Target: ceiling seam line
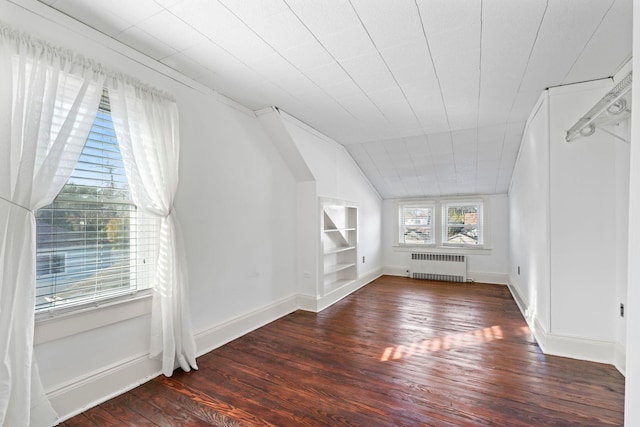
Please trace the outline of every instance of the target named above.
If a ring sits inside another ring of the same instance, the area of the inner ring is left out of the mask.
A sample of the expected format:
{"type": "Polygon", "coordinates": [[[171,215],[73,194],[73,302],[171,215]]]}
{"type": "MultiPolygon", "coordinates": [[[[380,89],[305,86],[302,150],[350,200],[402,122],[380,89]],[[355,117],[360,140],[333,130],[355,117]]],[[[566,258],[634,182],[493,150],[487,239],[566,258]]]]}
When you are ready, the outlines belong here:
{"type": "Polygon", "coordinates": [[[420,21],[425,42],[426,42],[427,48],[431,62],[434,72],[435,77],[437,81],[441,99],[449,131],[451,131],[451,126],[449,116],[444,97],[441,81],[439,76],[437,70],[427,35],[424,22],[417,0],[414,0],[414,2],[420,21]]]}
{"type": "MultiPolygon", "coordinates": [[[[280,57],[315,86],[344,110],[355,120],[359,120],[356,116],[337,100],[327,92],[323,89],[314,81],[277,50],[259,34],[254,30],[250,26],[225,4],[220,0],[217,2],[222,5],[226,9],[234,16],[250,31],[254,34],[270,48],[280,57]]],[[[270,79],[267,80],[271,81],[270,79]]]]}
{"type": "Polygon", "coordinates": [[[421,23],[422,31],[434,72],[437,81],[443,107],[447,123],[453,162],[454,173],[457,177],[457,168],[455,162],[455,154],[453,151],[453,139],[451,125],[448,111],[446,105],[443,92],[442,85],[433,56],[427,35],[425,26],[424,22],[417,0],[413,0],[421,23]]]}
{"type": "Polygon", "coordinates": [[[428,135],[424,135],[426,139],[427,145],[429,152],[431,163],[432,168],[434,172],[434,174],[436,178],[436,183],[438,194],[439,195],[443,194],[442,193],[440,183],[440,181],[438,177],[438,172],[436,168],[434,163],[433,152],[430,144],[428,135]]]}
{"type": "Polygon", "coordinates": [[[581,50],[576,57],[571,66],[561,81],[561,84],[565,84],[566,79],[582,56],[582,55],[602,24],[609,13],[615,4],[616,0],[612,0],[612,1],[609,7],[605,12],[602,17],[600,21],[581,50]]]}
{"type": "Polygon", "coordinates": [[[500,172],[502,169],[502,165],[504,154],[505,145],[506,137],[508,129],[508,124],[505,124],[505,129],[503,135],[501,148],[499,160],[498,172],[496,175],[493,192],[495,193],[497,191],[499,178],[500,176],[500,172]]]}
{"type": "Polygon", "coordinates": [[[422,132],[426,134],[426,132],[422,124],[413,107],[409,101],[407,96],[405,92],[392,71],[377,45],[370,34],[360,16],[354,6],[351,0],[349,2],[361,25],[375,49],[378,55],[384,64],[392,78],[401,92],[415,119],[422,132]]]}
{"type": "Polygon", "coordinates": [[[364,151],[369,158],[372,164],[378,173],[378,174],[385,184],[388,190],[391,186],[388,181],[386,177],[381,173],[380,169],[373,158],[370,153],[367,149],[364,143],[359,144],[361,145],[364,151]]]}
{"type": "MultiPolygon", "coordinates": [[[[227,49],[215,41],[198,29],[194,27],[179,16],[169,9],[165,8],[167,12],[201,35],[207,40],[222,50],[238,62],[259,76],[265,79],[265,81],[279,89],[297,101],[302,103],[305,101],[300,99],[286,89],[275,83],[252,67],[227,49]]],[[[216,72],[196,59],[190,58],[199,65],[215,74],[216,72]]],[[[182,53],[179,50],[178,53],[182,53]]],[[[162,62],[159,59],[158,62],[162,62]]]]}
{"type": "MultiPolygon", "coordinates": [[[[399,182],[401,182],[404,189],[405,197],[408,197],[408,193],[407,188],[405,184],[405,182],[398,172],[398,171],[393,161],[391,161],[391,163],[394,167],[394,171],[396,176],[397,177],[399,182]]],[[[383,143],[383,147],[388,158],[391,160],[392,158],[389,154],[389,152],[386,145],[384,144],[383,143]]]]}
{"type": "Polygon", "coordinates": [[[344,67],[340,62],[326,47],[316,36],[287,2],[287,0],[282,0],[284,4],[288,7],[291,12],[305,28],[309,33],[316,41],[325,51],[336,63],[345,73],[364,95],[376,108],[382,115],[385,119],[389,120],[384,113],[378,105],[356,81],[348,71],[344,67]]]}
{"type": "Polygon", "coordinates": [[[542,26],[548,10],[549,4],[549,0],[546,0],[546,2],[544,10],[536,31],[535,37],[530,50],[518,87],[516,91],[516,96],[513,101],[507,116],[507,122],[508,122],[514,107],[516,103],[517,96],[520,92],[530,63],[539,37],[542,26]]]}

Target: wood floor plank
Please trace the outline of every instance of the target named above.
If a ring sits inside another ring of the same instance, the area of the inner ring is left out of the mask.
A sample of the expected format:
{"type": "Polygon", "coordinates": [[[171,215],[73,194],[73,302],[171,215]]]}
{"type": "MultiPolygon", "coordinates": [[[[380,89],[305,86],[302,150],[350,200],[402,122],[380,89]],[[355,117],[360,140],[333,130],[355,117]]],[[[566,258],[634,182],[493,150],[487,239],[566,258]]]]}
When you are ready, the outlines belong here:
{"type": "Polygon", "coordinates": [[[68,425],[125,425],[140,416],[140,421],[162,426],[188,425],[273,426],[529,426],[537,425],[568,426],[623,425],[624,403],[624,378],[613,366],[545,355],[537,345],[506,286],[433,282],[383,276],[320,313],[296,311],[198,358],[199,370],[187,373],[177,371],[171,378],[159,377],[113,400],[67,421],[68,425]]]}

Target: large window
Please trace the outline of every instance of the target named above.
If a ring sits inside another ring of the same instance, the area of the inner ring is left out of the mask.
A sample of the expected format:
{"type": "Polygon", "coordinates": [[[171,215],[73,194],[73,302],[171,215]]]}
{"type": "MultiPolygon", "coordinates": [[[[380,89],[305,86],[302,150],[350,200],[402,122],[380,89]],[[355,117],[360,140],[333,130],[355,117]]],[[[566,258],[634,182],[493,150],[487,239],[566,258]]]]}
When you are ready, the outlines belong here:
{"type": "Polygon", "coordinates": [[[483,198],[465,200],[443,199],[402,201],[398,205],[398,244],[402,246],[446,246],[469,247],[481,247],[485,245],[484,232],[484,208],[485,202],[483,198]]]}
{"type": "Polygon", "coordinates": [[[150,287],[157,253],[158,220],[141,213],[131,201],[128,184],[120,151],[111,119],[108,96],[105,91],[96,118],[74,171],[53,203],[36,211],[37,237],[37,277],[36,310],[42,310],[86,303],[131,293],[150,287]]]}

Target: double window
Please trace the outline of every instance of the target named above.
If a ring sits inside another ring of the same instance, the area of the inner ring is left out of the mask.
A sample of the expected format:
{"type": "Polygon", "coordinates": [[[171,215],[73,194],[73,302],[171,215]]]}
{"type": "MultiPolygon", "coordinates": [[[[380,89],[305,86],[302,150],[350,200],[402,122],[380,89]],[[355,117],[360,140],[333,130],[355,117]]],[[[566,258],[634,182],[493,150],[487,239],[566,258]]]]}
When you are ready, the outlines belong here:
{"type": "Polygon", "coordinates": [[[399,221],[398,240],[399,245],[419,245],[477,247],[481,247],[485,244],[484,215],[484,201],[480,198],[470,200],[441,200],[400,202],[398,206],[398,217],[399,221]]]}
{"type": "Polygon", "coordinates": [[[108,95],[105,91],[97,114],[79,160],[74,171],[63,188],[51,204],[36,211],[37,239],[36,310],[43,310],[66,306],[82,304],[133,293],[150,287],[155,265],[159,227],[158,220],[140,212],[131,199],[121,154],[111,118],[108,95]]]}

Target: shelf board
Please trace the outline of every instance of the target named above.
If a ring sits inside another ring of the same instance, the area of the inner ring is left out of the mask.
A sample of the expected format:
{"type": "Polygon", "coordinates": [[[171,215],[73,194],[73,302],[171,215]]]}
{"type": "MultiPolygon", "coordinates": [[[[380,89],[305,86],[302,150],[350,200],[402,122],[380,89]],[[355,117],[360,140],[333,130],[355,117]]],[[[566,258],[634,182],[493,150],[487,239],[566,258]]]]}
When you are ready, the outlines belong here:
{"type": "Polygon", "coordinates": [[[349,246],[347,247],[341,247],[329,249],[324,252],[325,255],[334,254],[343,252],[355,249],[355,246],[349,246]]]}
{"type": "Polygon", "coordinates": [[[355,228],[336,228],[334,229],[325,229],[324,231],[325,233],[334,232],[352,231],[354,231],[357,229],[355,228]]]}
{"type": "Polygon", "coordinates": [[[326,267],[324,273],[325,275],[334,273],[347,269],[351,267],[355,267],[357,265],[354,263],[347,263],[345,264],[337,264],[326,267]]]}

